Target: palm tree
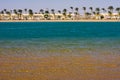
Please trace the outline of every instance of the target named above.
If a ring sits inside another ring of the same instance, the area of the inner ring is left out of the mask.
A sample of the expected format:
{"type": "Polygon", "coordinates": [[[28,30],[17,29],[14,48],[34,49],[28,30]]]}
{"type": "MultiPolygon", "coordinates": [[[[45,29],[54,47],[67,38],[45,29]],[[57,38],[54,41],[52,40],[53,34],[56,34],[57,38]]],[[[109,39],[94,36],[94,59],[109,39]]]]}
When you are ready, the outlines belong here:
{"type": "MultiPolygon", "coordinates": [[[[5,9],[3,10],[4,14],[6,14],[7,10],[8,9],[5,9]]],[[[3,15],[3,19],[5,19],[5,16],[4,18],[5,15],[3,15]]]]}
{"type": "Polygon", "coordinates": [[[4,11],[1,11],[0,14],[0,21],[3,17],[4,13],[4,11]]]}
{"type": "Polygon", "coordinates": [[[25,10],[25,14],[27,14],[27,9],[25,7],[24,12],[25,10]]]}
{"type": "Polygon", "coordinates": [[[14,13],[17,17],[18,19],[18,13],[16,9],[13,10],[14,13]]]}
{"type": "Polygon", "coordinates": [[[33,19],[33,10],[31,9],[28,10],[30,18],[33,19]]]}
{"type": "Polygon", "coordinates": [[[111,11],[108,11],[108,14],[112,20],[112,15],[113,15],[111,11]]]}
{"type": "Polygon", "coordinates": [[[49,11],[47,10],[46,9],[45,14],[49,14],[49,11]]]}
{"type": "Polygon", "coordinates": [[[85,14],[87,19],[89,19],[91,14],[92,13],[86,12],[85,14]]]}
{"type": "Polygon", "coordinates": [[[72,11],[72,15],[74,12],[74,10],[72,6],[70,8],[72,11]]]}
{"type": "Polygon", "coordinates": [[[84,16],[86,19],[86,7],[83,7],[84,12],[84,16]]]}
{"type": "Polygon", "coordinates": [[[96,12],[95,11],[93,13],[95,19],[96,15],[96,12]]]}
{"type": "Polygon", "coordinates": [[[93,7],[89,7],[90,11],[91,9],[91,15],[93,12],[93,7]]]}
{"type": "Polygon", "coordinates": [[[116,9],[116,10],[118,14],[119,20],[120,18],[120,7],[119,7],[117,8],[116,9]]]}
{"type": "Polygon", "coordinates": [[[5,13],[7,10],[8,9],[4,9],[5,13]]]}
{"type": "Polygon", "coordinates": [[[20,9],[18,9],[18,15],[20,20],[21,20],[22,14],[22,10],[20,9]]]}
{"type": "Polygon", "coordinates": [[[4,13],[8,12],[7,11],[7,9],[4,9],[4,13]]]}
{"type": "Polygon", "coordinates": [[[51,12],[54,16],[54,20],[56,18],[55,15],[55,10],[53,9],[51,9],[51,12]]]}
{"type": "MultiPolygon", "coordinates": [[[[61,16],[59,14],[57,18],[60,19],[61,19],[61,16]]],[[[61,14],[61,10],[58,10],[58,13],[61,14]]]]}
{"type": "Polygon", "coordinates": [[[113,15],[113,11],[114,7],[113,6],[109,6],[108,9],[108,14],[110,17],[111,19],[113,15]]]}
{"type": "Polygon", "coordinates": [[[106,11],[106,9],[104,8],[102,8],[104,14],[106,11]]]}
{"type": "Polygon", "coordinates": [[[55,14],[55,10],[53,9],[51,9],[51,13],[54,14],[55,14]]]}
{"type": "Polygon", "coordinates": [[[58,10],[58,13],[61,14],[61,12],[62,11],[58,10]]]}
{"type": "Polygon", "coordinates": [[[116,10],[119,14],[120,11],[120,8],[118,8],[120,7],[116,8],[116,10]]]}
{"type": "Polygon", "coordinates": [[[72,12],[69,12],[68,17],[70,19],[72,18],[72,14],[71,16],[72,12]]]}
{"type": "Polygon", "coordinates": [[[113,12],[114,7],[113,6],[109,6],[108,9],[109,11],[113,12]]]}
{"type": "Polygon", "coordinates": [[[42,9],[40,9],[40,13],[43,14],[44,14],[44,10],[42,9]]]}
{"type": "Polygon", "coordinates": [[[13,10],[10,10],[11,18],[12,20],[12,16],[13,10]]]}
{"type": "Polygon", "coordinates": [[[74,19],[77,20],[79,19],[79,8],[77,6],[75,9],[74,15],[75,13],[74,19]]]}
{"type": "Polygon", "coordinates": [[[49,18],[49,11],[48,8],[45,12],[44,17],[47,21],[49,18]]]}
{"type": "Polygon", "coordinates": [[[6,11],[6,13],[9,17],[10,20],[11,18],[11,13],[8,11],[6,11]]]}
{"type": "MultiPolygon", "coordinates": [[[[26,14],[28,14],[28,9],[26,7],[24,10],[25,15],[26,14]]],[[[24,16],[25,20],[27,20],[27,16],[24,16]]]]}
{"type": "Polygon", "coordinates": [[[4,14],[4,11],[2,9],[1,14],[4,14]]]}
{"type": "Polygon", "coordinates": [[[86,11],[86,7],[83,7],[84,13],[85,15],[86,11]]]}
{"type": "Polygon", "coordinates": [[[67,13],[67,9],[63,9],[63,12],[66,13],[67,13]]]}
{"type": "Polygon", "coordinates": [[[89,8],[91,12],[91,18],[93,18],[93,7],[89,7],[89,8]]]}
{"type": "MultiPolygon", "coordinates": [[[[44,16],[44,11],[45,10],[41,9],[39,10],[39,14],[43,14],[41,15],[44,16]]],[[[40,19],[42,19],[44,18],[40,16],[40,19]]]]}
{"type": "Polygon", "coordinates": [[[96,8],[95,10],[96,12],[96,16],[99,20],[100,14],[100,8],[96,8]]]}
{"type": "Polygon", "coordinates": [[[78,15],[79,8],[77,7],[76,6],[75,10],[77,13],[78,15]]]}
{"type": "Polygon", "coordinates": [[[17,15],[17,10],[16,9],[13,10],[15,15],[16,13],[17,15]]]}
{"type": "Polygon", "coordinates": [[[65,18],[66,20],[67,14],[67,9],[63,9],[63,15],[65,18]]]}
{"type": "Polygon", "coordinates": [[[95,10],[96,12],[100,12],[100,8],[96,8],[95,10]]]}

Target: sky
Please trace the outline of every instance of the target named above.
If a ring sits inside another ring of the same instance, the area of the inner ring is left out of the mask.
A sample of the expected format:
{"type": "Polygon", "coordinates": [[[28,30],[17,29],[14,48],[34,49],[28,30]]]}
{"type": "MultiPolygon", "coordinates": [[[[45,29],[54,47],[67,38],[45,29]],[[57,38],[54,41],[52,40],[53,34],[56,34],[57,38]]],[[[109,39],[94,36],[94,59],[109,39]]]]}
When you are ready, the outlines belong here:
{"type": "Polygon", "coordinates": [[[39,11],[41,9],[46,9],[46,8],[58,10],[63,10],[65,8],[69,10],[71,6],[76,7],[77,7],[82,10],[82,7],[87,7],[85,8],[89,9],[89,7],[93,7],[94,8],[98,7],[103,8],[103,7],[106,8],[109,6],[120,7],[120,0],[0,0],[0,10],[6,9],[10,10],[9,9],[13,10],[11,9],[25,9],[25,8],[29,9],[33,9],[35,11],[39,11]]]}

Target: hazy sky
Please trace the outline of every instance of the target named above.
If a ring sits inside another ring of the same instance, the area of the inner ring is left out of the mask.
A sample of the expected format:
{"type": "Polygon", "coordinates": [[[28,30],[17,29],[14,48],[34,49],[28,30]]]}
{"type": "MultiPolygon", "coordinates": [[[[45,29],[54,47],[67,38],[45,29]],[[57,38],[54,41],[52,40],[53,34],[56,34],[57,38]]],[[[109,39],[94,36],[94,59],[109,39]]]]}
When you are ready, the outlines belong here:
{"type": "Polygon", "coordinates": [[[5,9],[3,8],[10,9],[16,9],[14,8],[19,9],[25,9],[23,8],[34,9],[36,11],[42,9],[40,8],[44,9],[48,8],[52,9],[53,8],[59,10],[59,9],[61,10],[65,8],[68,9],[71,7],[69,6],[78,7],[79,7],[81,10],[83,6],[84,8],[84,6],[88,8],[92,6],[93,7],[98,7],[102,8],[102,7],[106,8],[111,5],[115,7],[120,7],[120,0],[0,0],[0,10],[5,9]]]}

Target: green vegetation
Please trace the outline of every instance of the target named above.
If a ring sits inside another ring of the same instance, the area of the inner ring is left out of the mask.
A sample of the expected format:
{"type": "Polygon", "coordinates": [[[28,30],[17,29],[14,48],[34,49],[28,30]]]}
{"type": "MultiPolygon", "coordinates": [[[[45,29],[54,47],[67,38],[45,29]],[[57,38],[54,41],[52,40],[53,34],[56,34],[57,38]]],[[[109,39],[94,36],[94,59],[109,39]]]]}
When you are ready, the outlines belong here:
{"type": "Polygon", "coordinates": [[[8,10],[6,9],[0,10],[0,20],[83,20],[81,19],[88,20],[97,20],[95,19],[100,20],[102,19],[107,20],[105,19],[114,20],[120,20],[120,7],[114,8],[113,6],[109,6],[107,9],[103,8],[98,8],[100,7],[96,8],[90,7],[87,9],[89,10],[88,12],[86,7],[78,8],[80,7],[75,7],[75,8],[71,6],[70,9],[71,10],[65,9],[56,11],[55,9],[50,9],[52,10],[46,9],[47,10],[41,9],[37,12],[35,12],[31,9],[23,9],[25,10],[19,9],[8,10]],[[83,14],[80,12],[84,12],[83,14]]]}

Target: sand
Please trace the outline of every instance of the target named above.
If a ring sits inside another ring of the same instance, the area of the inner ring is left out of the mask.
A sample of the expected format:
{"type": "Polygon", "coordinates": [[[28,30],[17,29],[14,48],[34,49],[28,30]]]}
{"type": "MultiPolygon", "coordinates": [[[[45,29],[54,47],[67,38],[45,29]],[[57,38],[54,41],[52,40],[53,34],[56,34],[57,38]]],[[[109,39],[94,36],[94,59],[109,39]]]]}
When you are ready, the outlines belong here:
{"type": "Polygon", "coordinates": [[[120,20],[0,20],[0,22],[120,22],[120,20]]]}
{"type": "Polygon", "coordinates": [[[72,56],[51,56],[45,57],[31,56],[17,57],[1,55],[0,58],[0,80],[120,80],[120,56],[112,54],[108,55],[108,54],[104,55],[90,55],[72,56]]]}

